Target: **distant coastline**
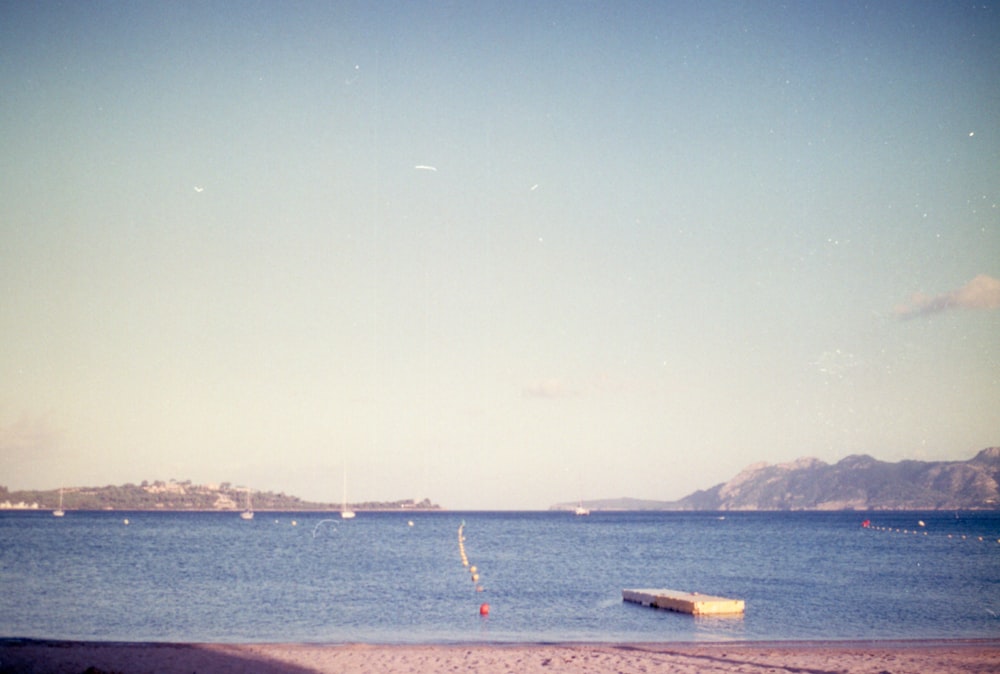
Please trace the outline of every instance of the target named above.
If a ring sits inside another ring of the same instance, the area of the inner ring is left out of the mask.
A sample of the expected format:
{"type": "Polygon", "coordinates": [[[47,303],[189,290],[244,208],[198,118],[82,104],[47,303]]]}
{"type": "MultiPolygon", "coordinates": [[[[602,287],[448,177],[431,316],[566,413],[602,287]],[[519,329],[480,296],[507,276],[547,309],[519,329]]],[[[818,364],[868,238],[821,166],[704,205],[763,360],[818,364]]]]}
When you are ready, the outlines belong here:
{"type": "MultiPolygon", "coordinates": [[[[964,461],[917,461],[883,462],[866,455],[849,456],[832,465],[815,458],[808,457],[777,465],[762,463],[751,464],[729,481],[704,490],[698,490],[676,501],[663,501],[628,498],[585,500],[582,505],[591,510],[734,511],[835,511],[1000,510],[1000,447],[991,447],[982,450],[971,459],[964,461]]],[[[549,510],[574,510],[580,502],[554,504],[549,510]]]]}
{"type": "MultiPolygon", "coordinates": [[[[208,484],[194,484],[190,481],[169,480],[100,487],[72,487],[62,489],[65,510],[111,511],[216,512],[235,512],[241,510],[247,488],[234,486],[230,483],[208,484]]],[[[267,491],[251,490],[254,512],[336,512],[341,510],[341,504],[307,501],[295,496],[267,491]]],[[[0,485],[0,511],[53,510],[59,502],[59,490],[28,490],[12,491],[0,485]]],[[[438,511],[441,507],[426,498],[422,500],[406,499],[391,501],[349,503],[349,507],[357,511],[438,511]]]]}

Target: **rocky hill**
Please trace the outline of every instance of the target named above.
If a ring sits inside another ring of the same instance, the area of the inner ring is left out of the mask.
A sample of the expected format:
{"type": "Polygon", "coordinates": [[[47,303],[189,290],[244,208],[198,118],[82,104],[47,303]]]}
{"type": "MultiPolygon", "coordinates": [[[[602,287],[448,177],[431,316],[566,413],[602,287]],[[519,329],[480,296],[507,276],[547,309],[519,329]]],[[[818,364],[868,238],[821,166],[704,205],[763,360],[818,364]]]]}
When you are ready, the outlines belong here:
{"type": "MultiPolygon", "coordinates": [[[[641,507],[631,509],[692,510],[869,510],[1000,509],[1000,446],[983,450],[968,461],[934,462],[909,460],[893,463],[880,461],[866,455],[851,455],[832,465],[815,458],[804,458],[788,463],[774,465],[763,463],[750,465],[729,481],[704,490],[697,491],[677,501],[637,501],[626,499],[583,502],[590,509],[613,509],[615,503],[630,503],[641,507]]],[[[573,509],[569,504],[560,504],[554,509],[573,509]]]]}
{"type": "Polygon", "coordinates": [[[752,510],[923,509],[1000,509],[1000,447],[984,449],[969,461],[946,462],[904,461],[896,463],[883,462],[866,455],[853,455],[831,465],[817,459],[800,459],[790,463],[774,465],[756,464],[748,467],[730,481],[690,495],[676,502],[680,509],[707,510],[752,510]]]}

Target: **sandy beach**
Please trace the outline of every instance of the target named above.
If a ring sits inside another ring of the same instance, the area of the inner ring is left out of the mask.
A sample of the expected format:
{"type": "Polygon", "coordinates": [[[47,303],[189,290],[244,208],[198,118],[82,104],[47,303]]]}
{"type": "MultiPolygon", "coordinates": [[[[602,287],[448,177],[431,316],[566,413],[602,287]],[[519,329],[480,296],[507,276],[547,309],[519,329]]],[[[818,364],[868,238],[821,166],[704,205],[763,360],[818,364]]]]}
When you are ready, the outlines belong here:
{"type": "Polygon", "coordinates": [[[699,674],[711,673],[882,674],[982,674],[1000,672],[1000,640],[969,640],[882,642],[790,642],[703,644],[681,643],[659,644],[488,644],[426,645],[200,644],[128,643],[79,642],[0,639],[0,673],[132,674],[147,673],[170,674],[254,672],[264,674],[344,673],[513,672],[521,674],[562,672],[583,673],[593,672],[699,674]]]}

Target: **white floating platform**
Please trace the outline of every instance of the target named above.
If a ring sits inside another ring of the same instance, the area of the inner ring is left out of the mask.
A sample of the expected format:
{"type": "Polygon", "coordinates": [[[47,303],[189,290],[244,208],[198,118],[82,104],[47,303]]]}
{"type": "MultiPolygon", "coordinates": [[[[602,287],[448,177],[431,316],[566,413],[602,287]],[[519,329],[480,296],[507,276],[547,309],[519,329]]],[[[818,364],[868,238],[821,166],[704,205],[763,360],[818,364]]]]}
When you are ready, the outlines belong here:
{"type": "Polygon", "coordinates": [[[648,606],[695,615],[725,615],[742,614],[745,610],[745,604],[744,600],[726,598],[681,591],[665,589],[624,589],[622,592],[623,600],[648,606]]]}

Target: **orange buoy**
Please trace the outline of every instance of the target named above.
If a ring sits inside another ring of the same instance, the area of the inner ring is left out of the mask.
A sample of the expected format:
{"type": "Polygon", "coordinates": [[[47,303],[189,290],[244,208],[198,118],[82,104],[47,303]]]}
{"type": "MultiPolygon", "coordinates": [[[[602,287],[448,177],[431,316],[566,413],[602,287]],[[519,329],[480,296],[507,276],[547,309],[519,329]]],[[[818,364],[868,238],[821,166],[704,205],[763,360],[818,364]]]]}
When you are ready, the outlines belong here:
{"type": "Polygon", "coordinates": [[[488,603],[483,603],[480,607],[480,615],[484,616],[488,616],[490,608],[488,603]]]}

